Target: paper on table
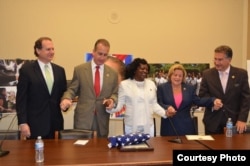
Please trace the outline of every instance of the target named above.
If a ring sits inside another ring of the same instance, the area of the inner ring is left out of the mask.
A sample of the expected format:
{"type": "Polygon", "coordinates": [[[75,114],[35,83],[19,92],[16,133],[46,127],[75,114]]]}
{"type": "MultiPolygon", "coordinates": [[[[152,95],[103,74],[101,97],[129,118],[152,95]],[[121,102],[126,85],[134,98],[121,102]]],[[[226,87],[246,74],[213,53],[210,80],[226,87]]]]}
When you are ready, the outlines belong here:
{"type": "Polygon", "coordinates": [[[73,143],[76,145],[86,145],[88,142],[88,140],[77,140],[77,141],[73,143]]]}
{"type": "Polygon", "coordinates": [[[186,135],[187,140],[214,140],[214,138],[210,135],[186,135]]]}

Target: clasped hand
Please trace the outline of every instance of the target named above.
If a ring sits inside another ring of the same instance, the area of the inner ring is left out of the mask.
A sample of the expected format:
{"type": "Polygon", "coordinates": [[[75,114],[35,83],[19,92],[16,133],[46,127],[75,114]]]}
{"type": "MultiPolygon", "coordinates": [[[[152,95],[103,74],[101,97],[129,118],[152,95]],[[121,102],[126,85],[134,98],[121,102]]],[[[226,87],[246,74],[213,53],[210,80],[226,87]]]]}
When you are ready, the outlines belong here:
{"type": "Polygon", "coordinates": [[[60,106],[61,110],[65,112],[66,110],[67,112],[67,110],[72,104],[72,100],[68,99],[63,99],[60,104],[60,106]]]}
{"type": "Polygon", "coordinates": [[[105,99],[104,97],[103,103],[105,106],[107,110],[112,110],[110,109],[114,108],[114,100],[112,99],[105,99]]]}
{"type": "Polygon", "coordinates": [[[170,105],[167,109],[166,114],[167,117],[172,117],[176,114],[176,110],[171,106],[170,105]]]}
{"type": "Polygon", "coordinates": [[[221,100],[219,99],[215,99],[214,102],[213,110],[218,110],[223,107],[223,104],[221,100]]]}

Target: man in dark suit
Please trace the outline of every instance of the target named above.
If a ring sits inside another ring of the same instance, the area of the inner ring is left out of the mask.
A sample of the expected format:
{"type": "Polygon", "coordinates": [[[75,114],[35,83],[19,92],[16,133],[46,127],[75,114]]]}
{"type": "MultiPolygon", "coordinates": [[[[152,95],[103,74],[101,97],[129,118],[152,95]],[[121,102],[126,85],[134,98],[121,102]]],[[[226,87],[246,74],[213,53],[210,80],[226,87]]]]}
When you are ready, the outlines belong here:
{"type": "Polygon", "coordinates": [[[20,73],[18,80],[17,89],[16,105],[17,111],[18,123],[21,131],[21,135],[31,139],[36,139],[38,135],[48,139],[55,137],[55,131],[63,130],[63,118],[62,113],[60,107],[60,101],[63,94],[67,87],[66,82],[65,69],[51,62],[54,56],[54,48],[53,43],[51,39],[47,37],[40,37],[35,43],[34,48],[34,52],[37,58],[37,60],[30,62],[26,62],[19,71],[20,73]],[[45,65],[49,66],[48,67],[48,73],[46,73],[45,65]]]}
{"type": "Polygon", "coordinates": [[[227,46],[223,45],[215,48],[214,59],[214,63],[215,67],[207,70],[203,72],[201,86],[199,96],[209,96],[219,98],[222,100],[223,106],[221,109],[217,110],[206,109],[204,115],[203,120],[205,127],[205,134],[220,134],[224,132],[224,127],[226,126],[226,122],[229,117],[232,118],[234,125],[236,125],[237,131],[242,134],[246,129],[246,124],[249,112],[250,96],[249,86],[248,79],[248,75],[246,70],[234,67],[230,64],[232,59],[233,53],[232,49],[227,46]]]}
{"type": "Polygon", "coordinates": [[[92,61],[79,65],[75,67],[73,77],[71,83],[62,98],[61,104],[61,109],[65,111],[69,108],[72,103],[72,99],[78,95],[78,102],[75,109],[74,118],[74,129],[80,129],[91,130],[96,131],[98,137],[107,137],[109,130],[109,120],[110,114],[106,112],[106,106],[112,109],[117,100],[118,86],[118,75],[116,71],[115,71],[105,64],[104,64],[107,58],[109,52],[110,46],[109,42],[105,39],[100,39],[96,41],[96,42],[92,53],[93,57],[92,61]],[[97,70],[96,67],[99,66],[99,87],[100,89],[98,94],[96,93],[95,88],[96,77],[95,76],[97,70]],[[108,105],[104,105],[105,102],[108,105]]]}

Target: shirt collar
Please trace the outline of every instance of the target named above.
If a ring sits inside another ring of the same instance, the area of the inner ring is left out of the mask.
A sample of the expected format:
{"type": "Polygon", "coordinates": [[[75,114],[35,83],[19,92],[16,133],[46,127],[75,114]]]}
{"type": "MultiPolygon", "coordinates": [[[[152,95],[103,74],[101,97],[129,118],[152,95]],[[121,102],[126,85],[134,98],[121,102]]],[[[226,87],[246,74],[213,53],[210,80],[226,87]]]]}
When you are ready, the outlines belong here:
{"type": "Polygon", "coordinates": [[[45,67],[43,66],[48,65],[48,66],[51,70],[52,66],[51,68],[51,63],[48,63],[46,64],[38,59],[39,60],[37,60],[39,65],[43,70],[44,68],[45,67]]]}
{"type": "MultiPolygon", "coordinates": [[[[95,70],[97,68],[95,67],[99,65],[95,64],[95,63],[92,59],[91,63],[92,69],[95,70]]],[[[102,70],[104,68],[104,64],[100,65],[99,64],[100,68],[98,68],[102,70]]]]}
{"type": "Polygon", "coordinates": [[[230,65],[226,70],[222,71],[219,71],[219,73],[222,73],[229,74],[230,69],[230,65]]]}

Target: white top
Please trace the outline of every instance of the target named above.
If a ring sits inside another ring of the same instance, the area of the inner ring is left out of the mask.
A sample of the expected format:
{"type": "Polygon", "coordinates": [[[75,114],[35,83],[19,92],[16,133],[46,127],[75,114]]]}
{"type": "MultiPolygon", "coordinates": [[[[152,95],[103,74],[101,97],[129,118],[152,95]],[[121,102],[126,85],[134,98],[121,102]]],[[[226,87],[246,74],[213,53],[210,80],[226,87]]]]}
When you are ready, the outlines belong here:
{"type": "Polygon", "coordinates": [[[153,114],[155,113],[165,118],[166,111],[157,103],[156,91],[157,89],[155,84],[152,80],[146,79],[142,82],[134,81],[136,80],[126,79],[121,82],[119,86],[117,107],[111,110],[105,110],[109,113],[112,113],[120,111],[123,106],[125,106],[125,115],[124,119],[125,125],[133,128],[132,132],[136,132],[138,126],[144,126],[144,132],[146,133],[150,133],[150,129],[153,124],[153,114]]]}

